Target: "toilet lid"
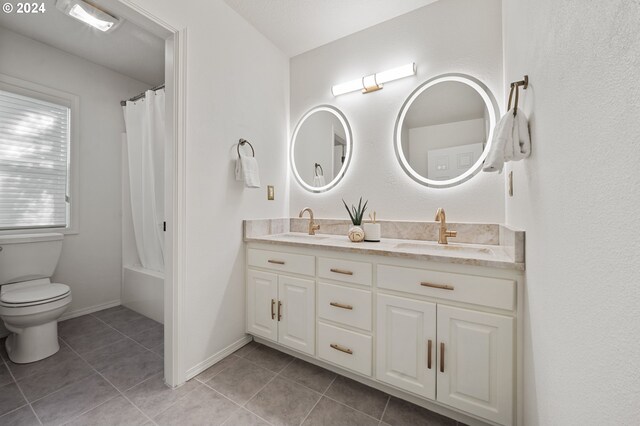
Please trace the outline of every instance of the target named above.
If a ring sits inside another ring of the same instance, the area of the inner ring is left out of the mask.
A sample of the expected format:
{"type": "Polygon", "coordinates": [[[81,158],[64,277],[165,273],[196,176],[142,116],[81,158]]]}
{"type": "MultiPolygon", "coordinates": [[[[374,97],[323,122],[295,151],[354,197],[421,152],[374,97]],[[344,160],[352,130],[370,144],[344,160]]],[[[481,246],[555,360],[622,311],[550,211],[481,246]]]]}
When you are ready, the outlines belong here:
{"type": "Polygon", "coordinates": [[[4,304],[22,304],[46,301],[52,299],[59,298],[69,293],[70,289],[68,285],[56,283],[48,284],[39,285],[8,291],[0,295],[0,301],[4,304]]]}

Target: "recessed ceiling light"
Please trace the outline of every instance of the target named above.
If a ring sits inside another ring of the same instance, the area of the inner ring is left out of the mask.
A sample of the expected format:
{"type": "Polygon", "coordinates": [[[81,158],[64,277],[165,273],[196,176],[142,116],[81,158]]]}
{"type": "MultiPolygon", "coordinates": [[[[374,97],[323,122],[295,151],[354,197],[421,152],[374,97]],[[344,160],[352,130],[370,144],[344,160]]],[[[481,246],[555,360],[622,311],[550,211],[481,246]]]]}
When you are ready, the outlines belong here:
{"type": "Polygon", "coordinates": [[[120,24],[121,20],[81,0],[57,0],[56,7],[57,8],[67,15],[99,30],[105,32],[112,30],[120,24]]]}

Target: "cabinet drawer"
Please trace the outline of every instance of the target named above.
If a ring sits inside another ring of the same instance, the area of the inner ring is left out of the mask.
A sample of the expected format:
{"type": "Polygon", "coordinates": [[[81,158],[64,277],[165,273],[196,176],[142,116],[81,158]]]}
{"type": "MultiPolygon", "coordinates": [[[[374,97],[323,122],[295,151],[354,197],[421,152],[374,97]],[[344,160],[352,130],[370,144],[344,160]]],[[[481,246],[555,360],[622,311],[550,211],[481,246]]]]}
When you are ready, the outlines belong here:
{"type": "Polygon", "coordinates": [[[370,291],[355,289],[338,285],[323,283],[318,283],[318,316],[322,318],[369,331],[371,331],[372,325],[372,296],[370,291]]]}
{"type": "Polygon", "coordinates": [[[457,301],[509,310],[513,310],[515,303],[515,282],[511,280],[427,270],[384,265],[378,265],[377,270],[377,283],[378,287],[432,297],[442,298],[457,301]]]}
{"type": "Polygon", "coordinates": [[[289,253],[256,249],[248,249],[248,257],[247,261],[249,266],[264,268],[282,272],[287,272],[311,276],[315,275],[315,260],[314,256],[289,253]]]}
{"type": "Polygon", "coordinates": [[[319,322],[318,325],[318,345],[317,352],[319,358],[367,376],[371,376],[372,362],[372,337],[319,322]]]}
{"type": "Polygon", "coordinates": [[[371,286],[372,280],[372,266],[370,263],[320,257],[318,259],[318,277],[351,283],[371,286]]]}

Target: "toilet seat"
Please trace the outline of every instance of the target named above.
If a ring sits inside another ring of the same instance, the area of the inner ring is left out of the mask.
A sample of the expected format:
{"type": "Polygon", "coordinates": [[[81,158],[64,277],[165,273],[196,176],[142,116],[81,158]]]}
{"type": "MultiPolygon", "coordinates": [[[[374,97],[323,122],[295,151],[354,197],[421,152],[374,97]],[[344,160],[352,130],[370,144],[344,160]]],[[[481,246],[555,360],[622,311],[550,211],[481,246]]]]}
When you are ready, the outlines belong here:
{"type": "Polygon", "coordinates": [[[6,291],[0,295],[0,305],[4,307],[13,308],[34,306],[53,302],[67,297],[70,293],[70,289],[68,285],[57,283],[51,283],[26,287],[18,289],[6,291]]]}

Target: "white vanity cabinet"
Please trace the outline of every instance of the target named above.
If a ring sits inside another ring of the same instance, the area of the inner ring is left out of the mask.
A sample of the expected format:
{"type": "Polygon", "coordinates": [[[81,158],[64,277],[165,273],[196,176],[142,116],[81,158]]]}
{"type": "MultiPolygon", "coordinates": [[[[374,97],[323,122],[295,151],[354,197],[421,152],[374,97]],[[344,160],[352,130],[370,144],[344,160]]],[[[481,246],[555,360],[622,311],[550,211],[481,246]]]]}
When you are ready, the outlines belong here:
{"type": "Polygon", "coordinates": [[[290,271],[311,275],[315,273],[315,257],[250,249],[248,256],[247,287],[247,332],[274,341],[301,352],[312,355],[315,353],[315,280],[307,279],[283,274],[290,271]],[[274,272],[268,272],[255,269],[251,266],[274,270],[274,272]]]}
{"type": "Polygon", "coordinates": [[[444,414],[463,413],[467,424],[518,425],[521,409],[518,401],[521,364],[519,360],[519,314],[522,301],[518,285],[522,282],[522,273],[517,270],[421,261],[416,259],[355,253],[337,253],[329,248],[296,246],[251,242],[247,247],[247,332],[255,336],[307,355],[307,359],[377,387],[444,414]]]}

